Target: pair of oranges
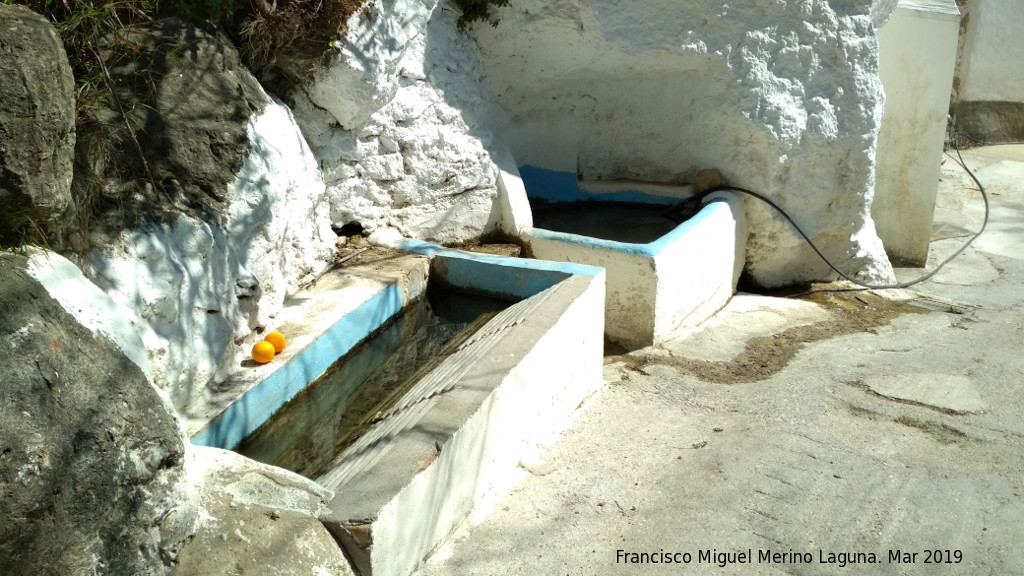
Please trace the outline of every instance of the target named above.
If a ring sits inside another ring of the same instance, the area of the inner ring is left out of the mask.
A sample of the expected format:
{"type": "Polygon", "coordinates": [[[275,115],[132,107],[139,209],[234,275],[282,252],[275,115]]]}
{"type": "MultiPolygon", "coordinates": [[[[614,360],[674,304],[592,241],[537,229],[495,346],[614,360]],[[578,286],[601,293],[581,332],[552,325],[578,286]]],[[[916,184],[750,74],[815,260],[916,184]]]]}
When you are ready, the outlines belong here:
{"type": "Polygon", "coordinates": [[[266,336],[264,340],[254,345],[252,349],[252,359],[259,364],[265,364],[269,362],[286,347],[286,338],[279,332],[272,332],[266,336]]]}

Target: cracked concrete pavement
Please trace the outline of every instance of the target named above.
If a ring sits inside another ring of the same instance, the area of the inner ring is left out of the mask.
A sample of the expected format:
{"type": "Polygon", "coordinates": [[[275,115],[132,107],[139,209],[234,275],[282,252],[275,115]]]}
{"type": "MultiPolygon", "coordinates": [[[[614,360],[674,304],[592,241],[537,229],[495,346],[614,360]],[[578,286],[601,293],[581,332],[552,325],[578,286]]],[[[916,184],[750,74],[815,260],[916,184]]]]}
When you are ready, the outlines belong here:
{"type": "MultiPolygon", "coordinates": [[[[1003,146],[967,150],[963,156],[990,192],[991,220],[984,236],[930,281],[885,300],[863,292],[827,292],[809,300],[738,294],[724,311],[688,337],[605,360],[606,389],[581,408],[571,429],[535,461],[521,463],[524,479],[482,522],[469,522],[417,572],[421,576],[480,574],[961,574],[1024,575],[1024,261],[1024,146],[1003,146]],[[641,552],[679,563],[637,564],[624,561],[641,552]],[[784,554],[776,560],[760,557],[763,550],[784,554]]],[[[949,158],[943,168],[929,267],[957,249],[981,223],[983,206],[973,183],[949,158]]],[[[898,278],[908,280],[922,271],[902,268],[898,278]]]]}

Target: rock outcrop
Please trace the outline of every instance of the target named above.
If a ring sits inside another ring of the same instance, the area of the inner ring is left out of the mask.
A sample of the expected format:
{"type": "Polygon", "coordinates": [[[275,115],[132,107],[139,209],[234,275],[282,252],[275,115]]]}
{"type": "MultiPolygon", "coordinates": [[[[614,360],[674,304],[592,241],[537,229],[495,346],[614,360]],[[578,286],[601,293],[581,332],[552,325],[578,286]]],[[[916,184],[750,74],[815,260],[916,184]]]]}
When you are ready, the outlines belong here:
{"type": "Polygon", "coordinates": [[[7,288],[0,302],[0,361],[8,369],[0,379],[0,525],[0,573],[72,576],[98,574],[122,575],[315,574],[347,575],[353,573],[342,552],[320,520],[334,494],[301,476],[218,449],[188,446],[168,398],[146,377],[149,367],[142,342],[132,325],[132,313],[100,291],[72,263],[55,254],[30,249],[28,256],[0,253],[0,277],[7,288]]]}
{"type": "MultiPolygon", "coordinates": [[[[629,179],[688,182],[700,168],[718,167],[730,183],[759,191],[780,204],[838,267],[867,279],[884,280],[892,273],[869,213],[873,192],[875,143],[880,123],[883,98],[877,67],[877,43],[872,19],[885,20],[885,3],[810,0],[802,2],[766,2],[746,0],[724,4],[700,1],[646,0],[624,4],[607,0],[521,0],[498,12],[498,27],[478,26],[473,31],[481,49],[483,82],[497,136],[506,142],[519,164],[573,172],[579,169],[587,179],[629,179]]],[[[746,272],[766,287],[833,276],[831,272],[781,217],[762,203],[748,199],[746,207],[750,232],[746,272]]]]}
{"type": "Polygon", "coordinates": [[[60,39],[55,29],[46,19],[23,6],[0,4],[0,78],[4,79],[0,84],[0,242],[16,241],[17,229],[33,221],[38,225],[62,213],[71,200],[72,165],[75,143],[75,113],[74,78],[60,39]]]}
{"type": "MultiPolygon", "coordinates": [[[[143,144],[158,192],[151,182],[135,193],[141,205],[150,202],[158,209],[140,213],[141,220],[118,221],[116,209],[107,213],[106,236],[94,233],[92,258],[86,270],[102,289],[134,311],[157,384],[168,391],[176,407],[184,412],[192,401],[200,401],[222,371],[237,365],[259,333],[272,326],[286,296],[295,291],[302,280],[325,267],[333,254],[336,237],[330,229],[328,206],[320,171],[287,107],[269,97],[246,69],[227,40],[172,21],[137,41],[144,51],[137,60],[150,63],[137,69],[125,63],[111,67],[121,86],[137,86],[146,70],[160,70],[152,112],[148,112],[143,144]]],[[[138,166],[121,166],[111,174],[136,174],[136,178],[111,182],[106,193],[118,195],[149,178],[138,166]]],[[[138,93],[126,92],[121,99],[142,98],[138,93]]],[[[129,149],[121,158],[135,158],[129,149]]]]}
{"type": "Polygon", "coordinates": [[[120,46],[106,47],[103,52],[115,92],[107,107],[93,113],[108,128],[88,133],[104,143],[84,142],[80,149],[79,167],[84,170],[76,175],[76,188],[86,188],[86,179],[103,179],[102,189],[92,192],[109,201],[94,207],[111,227],[137,224],[138,218],[151,219],[163,212],[198,211],[205,207],[223,211],[226,192],[250,150],[246,123],[269,105],[272,101],[242,63],[236,50],[226,36],[208,33],[183,21],[168,20],[127,32],[132,51],[120,46]],[[139,127],[129,134],[125,127],[126,121],[139,127]]]}
{"type": "Polygon", "coordinates": [[[400,0],[375,7],[372,21],[357,13],[349,22],[349,32],[343,52],[297,98],[295,114],[324,172],[335,227],[357,224],[383,242],[404,235],[447,244],[477,237],[495,229],[498,220],[496,170],[489,151],[494,144],[477,78],[476,48],[470,39],[456,30],[454,13],[437,5],[436,1],[400,0]]]}
{"type": "Polygon", "coordinates": [[[129,575],[169,573],[161,555],[160,520],[182,497],[184,438],[166,400],[147,378],[141,344],[126,323],[127,313],[86,280],[74,266],[56,254],[31,251],[31,258],[8,253],[0,254],[0,277],[5,287],[0,303],[0,364],[5,368],[0,380],[0,534],[0,574],[80,575],[93,574],[129,575]]]}

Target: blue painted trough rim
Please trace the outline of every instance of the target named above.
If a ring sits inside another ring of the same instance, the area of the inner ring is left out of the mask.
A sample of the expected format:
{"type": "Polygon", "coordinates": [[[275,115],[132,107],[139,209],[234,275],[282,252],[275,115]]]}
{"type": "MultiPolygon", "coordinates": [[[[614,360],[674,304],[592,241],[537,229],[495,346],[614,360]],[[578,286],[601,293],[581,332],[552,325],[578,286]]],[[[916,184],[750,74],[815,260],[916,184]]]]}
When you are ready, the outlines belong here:
{"type": "Polygon", "coordinates": [[[258,384],[254,386],[214,418],[191,440],[191,444],[231,449],[257,429],[282,407],[322,374],[341,356],[347,353],[366,337],[402,309],[405,300],[403,292],[397,283],[391,283],[340,319],[321,336],[258,384]]]}
{"type": "Polygon", "coordinates": [[[435,262],[430,270],[441,272],[444,283],[454,288],[490,295],[495,297],[518,300],[528,298],[572,276],[595,276],[603,272],[602,268],[580,264],[508,257],[504,256],[475,253],[446,248],[417,240],[405,240],[397,245],[403,250],[427,256],[435,262]]]}
{"type": "Polygon", "coordinates": [[[527,165],[518,168],[520,177],[527,192],[528,198],[541,200],[554,204],[595,201],[606,202],[622,202],[671,206],[677,204],[682,198],[655,195],[637,191],[604,192],[599,194],[592,193],[579,189],[576,173],[544,169],[534,166],[527,165]]]}
{"type": "Polygon", "coordinates": [[[655,241],[646,244],[630,243],[591,237],[539,228],[534,228],[529,232],[530,236],[537,239],[570,243],[597,249],[653,258],[676,241],[691,232],[705,221],[713,217],[716,212],[730,209],[724,199],[716,198],[708,202],[698,213],[655,241]]]}
{"type": "MultiPolygon", "coordinates": [[[[336,361],[391,318],[402,310],[405,300],[402,288],[395,281],[343,317],[305,349],[297,354],[210,421],[190,442],[195,445],[232,449],[272,417],[277,411],[319,377],[336,361]]],[[[512,299],[524,299],[543,291],[568,278],[576,275],[595,276],[603,272],[602,268],[577,264],[524,259],[465,252],[415,240],[407,240],[399,244],[399,248],[440,261],[445,282],[456,288],[469,289],[512,299]]]]}
{"type": "MultiPolygon", "coordinates": [[[[625,202],[666,206],[676,205],[682,198],[659,196],[636,191],[609,192],[598,194],[590,193],[579,189],[576,175],[569,172],[550,170],[528,165],[519,168],[520,176],[527,191],[528,197],[555,204],[568,204],[580,202],[625,202]]],[[[717,210],[729,209],[723,206],[712,207],[720,198],[709,202],[695,215],[658,239],[645,244],[616,241],[535,227],[529,232],[530,236],[537,239],[569,243],[602,250],[653,258],[668,246],[697,227],[717,210]]]]}

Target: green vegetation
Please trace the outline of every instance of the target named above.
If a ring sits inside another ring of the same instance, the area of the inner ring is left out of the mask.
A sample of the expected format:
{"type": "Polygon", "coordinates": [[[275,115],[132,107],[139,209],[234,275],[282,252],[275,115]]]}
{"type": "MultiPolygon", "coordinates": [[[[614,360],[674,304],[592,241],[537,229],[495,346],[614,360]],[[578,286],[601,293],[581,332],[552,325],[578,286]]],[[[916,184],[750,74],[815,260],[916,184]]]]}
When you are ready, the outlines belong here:
{"type": "Polygon", "coordinates": [[[143,144],[146,111],[154,104],[161,77],[152,55],[143,56],[136,32],[163,19],[176,18],[225,33],[238,47],[244,62],[264,84],[285,98],[290,87],[305,80],[345,34],[345,22],[361,7],[366,17],[372,17],[369,7],[363,7],[364,0],[139,0],[0,0],[5,4],[23,4],[53,23],[63,42],[75,80],[77,142],[75,152],[71,210],[62,218],[48,220],[36,214],[4,212],[0,226],[10,233],[0,235],[0,245],[49,244],[63,250],[80,251],[88,249],[89,232],[103,215],[114,210],[127,225],[129,216],[143,212],[162,212],[152,206],[171,199],[152,172],[143,144]],[[133,89],[129,89],[119,80],[115,91],[111,70],[131,70],[133,89]],[[110,188],[111,170],[122,170],[123,180],[135,183],[127,189],[110,188]],[[139,206],[138,198],[145,198],[147,206],[139,206]]]}
{"type": "MultiPolygon", "coordinates": [[[[320,64],[340,47],[347,33],[347,22],[357,11],[366,19],[374,19],[374,0],[0,0],[4,4],[25,5],[52,22],[61,36],[76,82],[76,129],[75,174],[72,191],[73,213],[57,222],[41,220],[33,214],[9,214],[0,225],[10,225],[15,234],[14,244],[49,244],[67,248],[64,239],[77,234],[79,248],[104,206],[121,205],[138,194],[107,190],[105,173],[118,164],[131,164],[136,183],[134,193],[147,188],[150,195],[162,193],[158,180],[154,178],[139,140],[144,129],[144,112],[152,104],[160,78],[152,63],[141,57],[135,32],[162,19],[177,18],[226,34],[236,45],[245,64],[266,88],[288,101],[291,90],[310,78],[320,64]],[[132,68],[143,95],[138,100],[114,88],[110,70],[118,66],[132,68]]],[[[452,0],[462,11],[458,26],[463,29],[473,22],[484,21],[497,25],[491,9],[509,5],[510,0],[452,0]]],[[[10,233],[0,243],[11,246],[10,233]]]]}
{"type": "Polygon", "coordinates": [[[37,0],[2,0],[4,4],[22,4],[43,15],[56,26],[64,43],[77,80],[81,84],[80,96],[88,96],[89,91],[102,84],[101,71],[95,53],[100,46],[118,52],[134,48],[125,36],[134,28],[164,18],[180,18],[212,30],[217,29],[226,33],[237,45],[247,65],[260,78],[281,74],[297,82],[314,69],[309,63],[299,64],[303,60],[315,62],[328,53],[345,34],[347,19],[360,8],[366,17],[372,18],[372,0],[364,6],[366,0],[37,0]]]}
{"type": "Polygon", "coordinates": [[[462,10],[462,14],[459,20],[459,28],[463,29],[470,24],[477,21],[487,21],[493,26],[497,26],[498,20],[494,18],[491,11],[493,7],[504,7],[510,5],[510,0],[453,0],[462,10]]]}
{"type": "Polygon", "coordinates": [[[46,232],[39,226],[37,217],[27,210],[10,210],[8,206],[0,207],[0,249],[10,249],[18,253],[23,253],[26,247],[33,245],[49,250],[46,232]]]}
{"type": "Polygon", "coordinates": [[[252,8],[236,13],[228,31],[238,47],[244,61],[265,86],[286,98],[292,87],[309,78],[323,59],[331,54],[347,34],[347,20],[358,10],[367,18],[373,19],[372,1],[360,0],[276,0],[272,2],[265,0],[255,0],[244,3],[252,8]]]}
{"type": "Polygon", "coordinates": [[[203,25],[209,29],[220,28],[229,30],[235,17],[235,0],[159,0],[158,14],[165,17],[176,17],[188,20],[196,24],[203,25]]]}

